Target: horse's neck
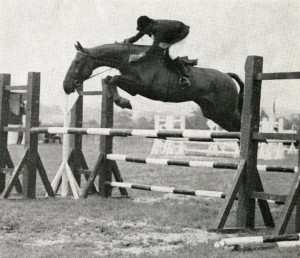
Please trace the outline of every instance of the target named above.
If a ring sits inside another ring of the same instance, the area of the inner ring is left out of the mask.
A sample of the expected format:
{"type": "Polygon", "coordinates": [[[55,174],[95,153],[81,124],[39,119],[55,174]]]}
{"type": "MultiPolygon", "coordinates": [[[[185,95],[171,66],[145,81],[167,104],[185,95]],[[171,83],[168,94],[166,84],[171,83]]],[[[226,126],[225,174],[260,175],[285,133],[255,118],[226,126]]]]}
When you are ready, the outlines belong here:
{"type": "Polygon", "coordinates": [[[149,47],[147,46],[136,45],[128,44],[106,44],[108,45],[104,45],[89,49],[89,51],[92,57],[98,60],[98,64],[96,68],[100,67],[101,66],[107,66],[111,67],[116,68],[120,67],[126,60],[128,60],[129,55],[134,54],[136,54],[144,51],[149,47]]]}

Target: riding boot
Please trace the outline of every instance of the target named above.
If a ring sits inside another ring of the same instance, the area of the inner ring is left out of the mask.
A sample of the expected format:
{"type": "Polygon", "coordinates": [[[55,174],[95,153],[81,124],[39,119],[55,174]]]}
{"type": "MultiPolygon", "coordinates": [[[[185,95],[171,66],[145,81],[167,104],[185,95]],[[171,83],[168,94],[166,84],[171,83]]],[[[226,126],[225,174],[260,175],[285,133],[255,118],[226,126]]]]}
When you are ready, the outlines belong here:
{"type": "Polygon", "coordinates": [[[183,63],[180,57],[177,57],[174,61],[178,72],[180,76],[179,82],[179,86],[183,89],[187,88],[191,86],[191,82],[190,82],[188,73],[187,72],[186,68],[183,63]]]}

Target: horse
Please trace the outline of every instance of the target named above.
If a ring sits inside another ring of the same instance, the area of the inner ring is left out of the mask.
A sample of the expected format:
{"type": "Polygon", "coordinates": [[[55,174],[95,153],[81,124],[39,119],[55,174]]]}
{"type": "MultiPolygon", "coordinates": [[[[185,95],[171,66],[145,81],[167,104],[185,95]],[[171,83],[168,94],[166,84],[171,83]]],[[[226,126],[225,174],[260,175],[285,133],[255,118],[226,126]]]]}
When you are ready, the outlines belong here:
{"type": "Polygon", "coordinates": [[[69,94],[75,91],[83,82],[91,77],[94,69],[104,66],[114,68],[120,71],[120,75],[110,76],[105,77],[105,81],[108,86],[110,96],[113,97],[114,103],[122,108],[132,109],[131,104],[129,100],[121,97],[117,91],[117,87],[125,91],[134,96],[138,94],[147,98],[164,102],[171,102],[175,103],[193,101],[200,107],[204,116],[218,124],[224,129],[228,131],[240,131],[244,84],[237,74],[231,73],[224,73],[213,69],[188,66],[188,71],[190,75],[191,87],[185,89],[181,89],[178,84],[179,76],[175,70],[166,65],[167,64],[163,49],[158,48],[139,60],[134,62],[128,62],[130,54],[139,54],[151,46],[120,43],[115,43],[102,45],[92,48],[84,48],[78,41],[76,47],[77,53],[68,70],[63,83],[65,93],[69,94]],[[239,85],[240,90],[238,93],[237,84],[239,85]]]}

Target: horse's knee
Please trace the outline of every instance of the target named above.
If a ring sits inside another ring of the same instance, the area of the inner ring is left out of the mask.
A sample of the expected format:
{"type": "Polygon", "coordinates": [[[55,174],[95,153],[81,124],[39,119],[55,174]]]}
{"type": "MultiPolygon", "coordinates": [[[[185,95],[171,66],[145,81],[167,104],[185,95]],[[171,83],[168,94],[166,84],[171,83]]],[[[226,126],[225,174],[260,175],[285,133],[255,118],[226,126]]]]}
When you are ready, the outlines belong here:
{"type": "Polygon", "coordinates": [[[110,80],[110,83],[115,85],[119,83],[120,81],[121,76],[119,75],[115,75],[117,76],[113,76],[110,80]]]}

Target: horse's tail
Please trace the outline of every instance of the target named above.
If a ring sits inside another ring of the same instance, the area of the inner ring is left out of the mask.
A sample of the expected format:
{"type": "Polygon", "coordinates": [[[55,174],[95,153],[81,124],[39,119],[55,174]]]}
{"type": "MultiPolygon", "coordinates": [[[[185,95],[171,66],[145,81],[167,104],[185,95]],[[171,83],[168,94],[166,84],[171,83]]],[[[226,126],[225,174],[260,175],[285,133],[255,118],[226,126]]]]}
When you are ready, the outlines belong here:
{"type": "Polygon", "coordinates": [[[241,115],[242,113],[243,103],[244,87],[244,83],[237,74],[232,73],[228,73],[229,76],[235,80],[238,84],[240,88],[238,100],[238,109],[240,113],[241,115]]]}

